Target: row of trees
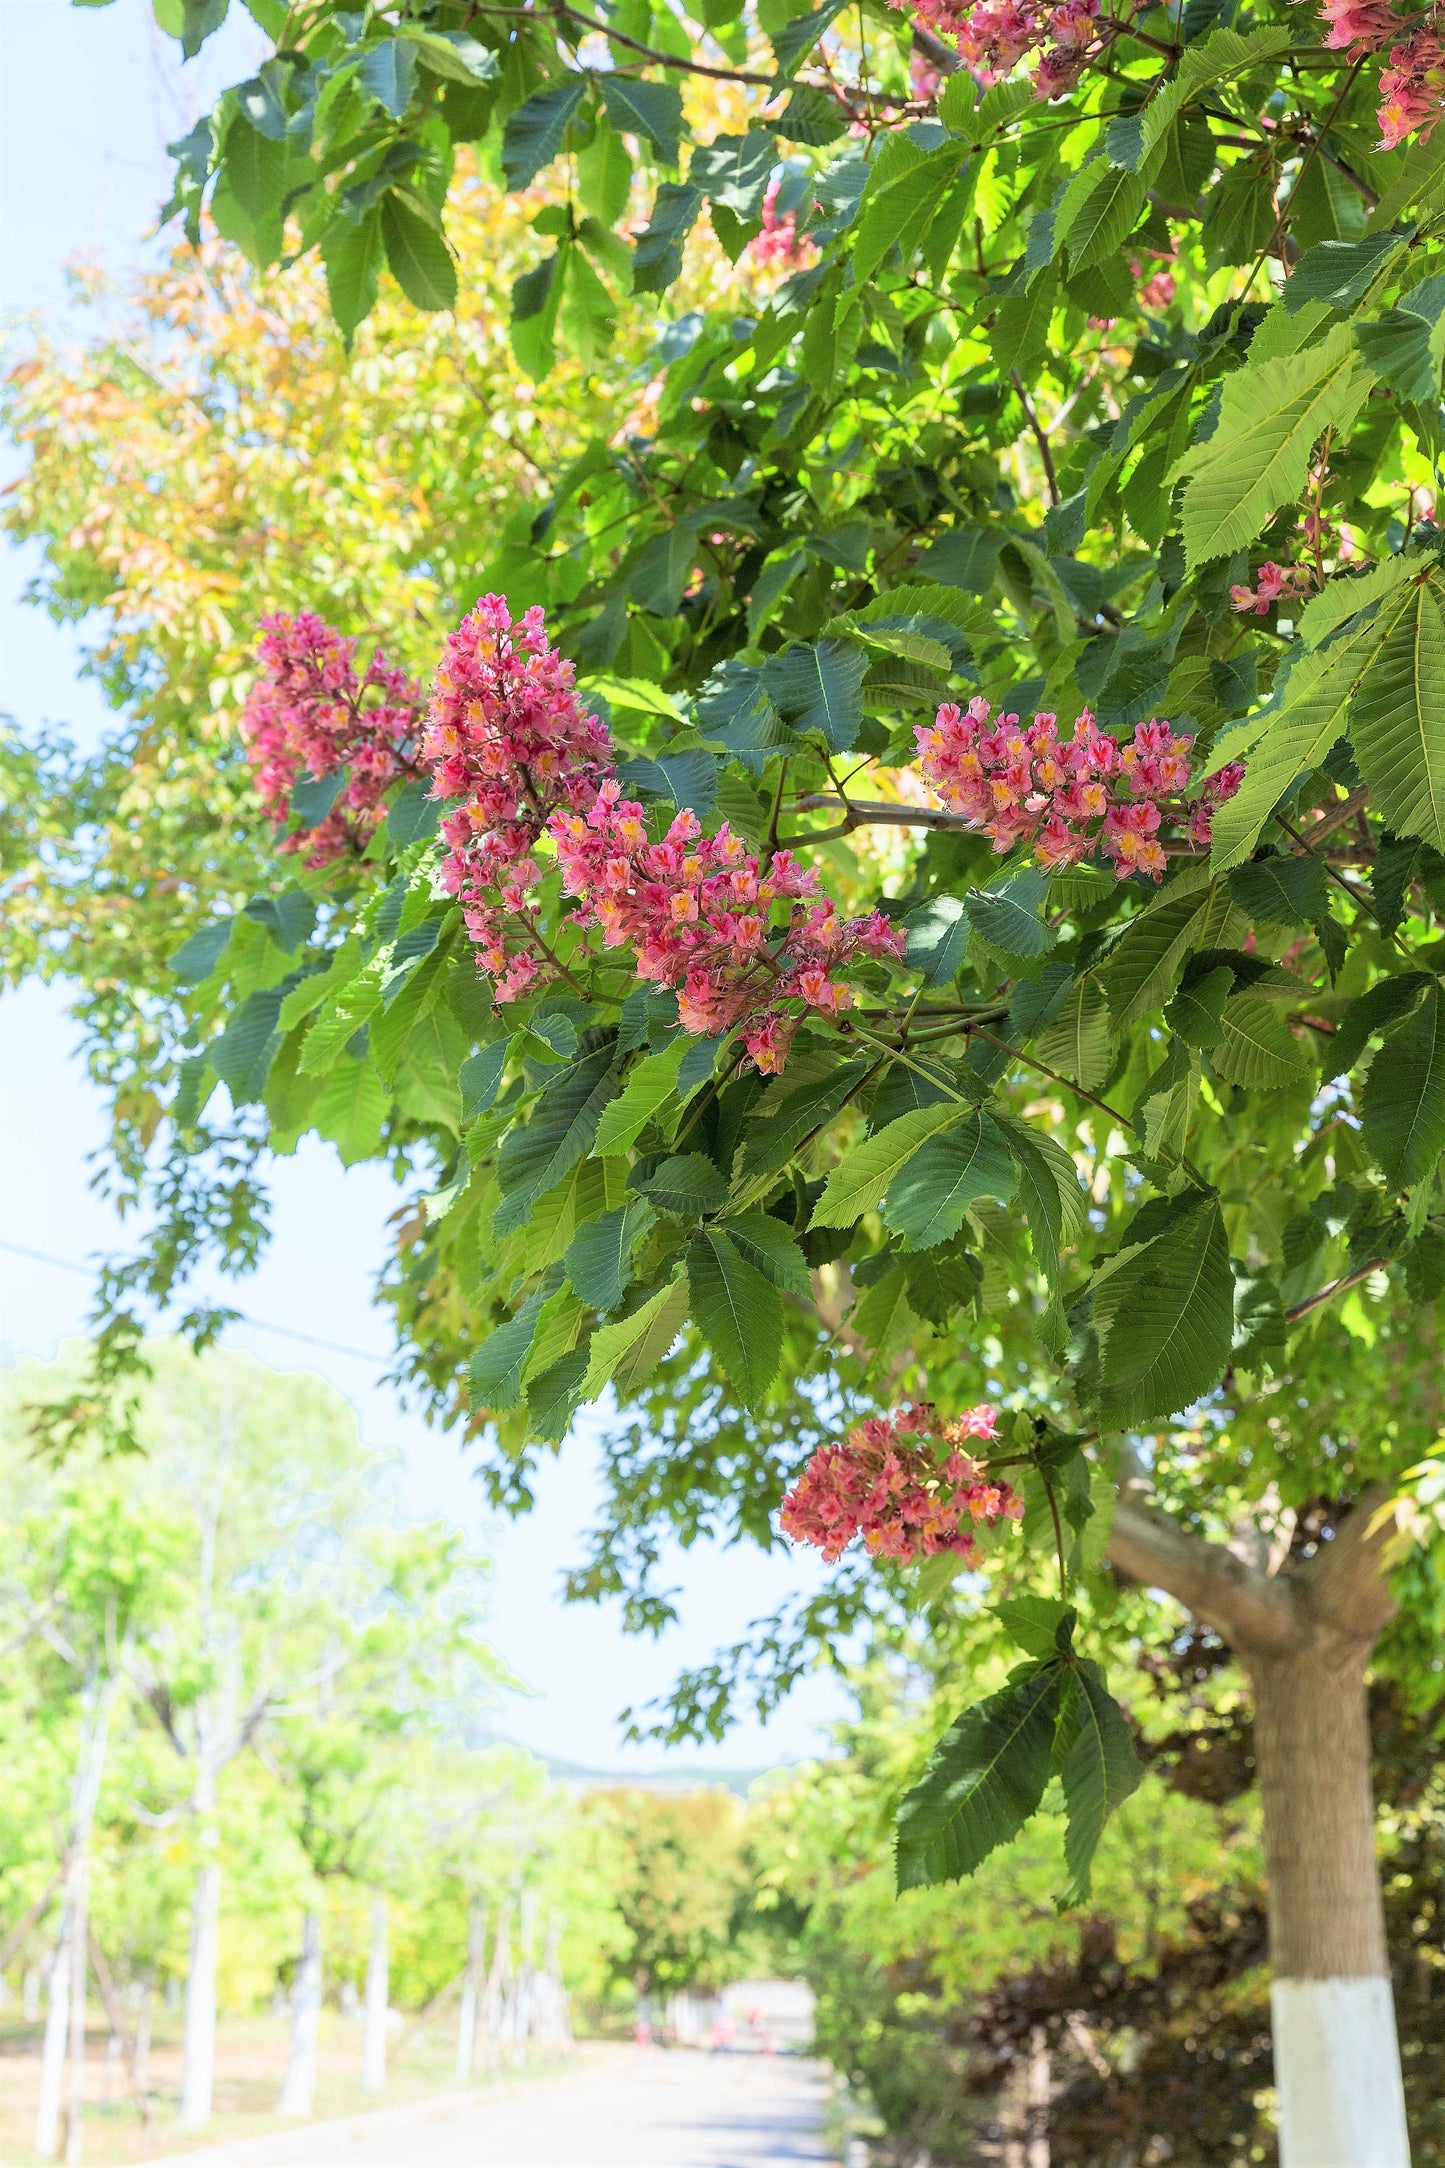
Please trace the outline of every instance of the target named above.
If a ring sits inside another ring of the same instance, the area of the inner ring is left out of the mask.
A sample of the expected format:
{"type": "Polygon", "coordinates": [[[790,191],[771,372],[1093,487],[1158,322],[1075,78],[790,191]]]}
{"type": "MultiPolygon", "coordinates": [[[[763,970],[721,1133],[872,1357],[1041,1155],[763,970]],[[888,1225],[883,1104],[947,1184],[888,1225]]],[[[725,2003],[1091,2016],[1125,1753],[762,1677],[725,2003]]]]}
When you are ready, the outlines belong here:
{"type": "Polygon", "coordinates": [[[211,2117],[218,2007],[246,2010],[288,1986],[293,2034],[279,2111],[312,2112],[323,1981],[361,1988],[366,2086],[385,2085],[388,2011],[456,2001],[459,2075],[481,2056],[563,2046],[569,1991],[602,2005],[614,1970],[624,1978],[634,1941],[607,1891],[612,1841],[602,1820],[582,1818],[526,1752],[486,1744],[508,1676],[483,1639],[486,1561],[455,1528],[406,1515],[393,1463],[360,1445],[352,1410],[319,1379],[272,1373],[243,1355],[157,1344],[137,1418],[141,1454],[107,1462],[82,1449],[57,1470],[26,1453],[27,1422],[77,1376],[82,1354],[53,1369],[25,1365],[4,1380],[5,1469],[0,1514],[0,1619],[7,1656],[0,1722],[9,1781],[0,1815],[0,1971],[43,1976],[47,1997],[36,2151],[80,2157],[87,2010],[98,1996],[144,2106],[151,2002],[170,1980],[184,1982],[183,2125],[201,2130],[211,2117]]]}
{"type": "Polygon", "coordinates": [[[981,1652],[898,1824],[903,1885],[969,1873],[1031,1820],[1057,1770],[1069,1808],[1059,1894],[1082,1904],[1104,1827],[1140,1777],[1105,1666],[1125,1675],[1152,1612],[1125,1585],[1165,1591],[1238,1653],[1256,1705],[1285,2156],[1396,2168],[1409,2156],[1374,1844],[1366,1672],[1426,1707],[1435,1697],[1443,1108],[1439,528],[1426,516],[1441,439],[1441,175],[1428,16],[1382,77],[1391,10],[1321,26],[1292,6],[957,11],[639,8],[611,17],[441,4],[369,14],[321,5],[182,147],[177,204],[268,265],[318,252],[346,352],[320,326],[316,268],[204,292],[195,272],[150,290],[164,327],[136,352],[25,364],[12,411],[34,454],[14,522],[45,545],[52,605],[110,613],[104,665],[135,721],[96,765],[18,747],[10,969],[70,967],[115,1115],[114,1182],[158,1207],[147,1253],[106,1277],[99,1393],[120,1436],[127,1346],[208,1249],[243,1267],[265,1238],[264,1163],[311,1129],[411,1185],[387,1286],[409,1376],[437,1418],[468,1430],[496,1498],[524,1508],[533,1460],[604,1390],[626,1411],[583,1593],[622,1592],[640,1624],[668,1614],[654,1575],[664,1533],[775,1539],[777,1507],[820,1448],[789,1524],[819,1538],[865,1526],[878,1551],[683,1686],[664,1724],[720,1730],[740,1681],[770,1702],[809,1661],[923,1603],[951,1615],[971,1500],[1000,1528],[988,1557],[990,1663],[981,1652]],[[382,634],[423,680],[481,584],[542,606],[582,680],[507,648],[494,611],[452,648],[440,727],[352,700],[328,740],[316,719],[336,686],[266,691],[284,759],[259,797],[238,727],[259,605],[318,606],[345,637],[382,634]],[[486,349],[479,415],[556,406],[561,426],[451,525],[457,391],[486,349]],[[508,329],[475,214],[518,242],[508,329]],[[368,320],[383,263],[435,328],[368,320]],[[314,313],[304,381],[266,318],[314,313]],[[439,396],[434,360],[454,301],[460,346],[439,396]],[[912,1487],[873,1484],[888,1448],[912,1487]]]}

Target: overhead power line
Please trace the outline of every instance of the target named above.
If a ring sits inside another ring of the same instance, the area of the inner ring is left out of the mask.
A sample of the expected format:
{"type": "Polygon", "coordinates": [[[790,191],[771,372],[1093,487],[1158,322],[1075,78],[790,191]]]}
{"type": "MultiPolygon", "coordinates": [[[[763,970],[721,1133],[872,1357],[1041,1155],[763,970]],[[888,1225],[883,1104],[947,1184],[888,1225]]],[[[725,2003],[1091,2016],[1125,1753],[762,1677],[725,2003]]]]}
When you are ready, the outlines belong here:
{"type": "MultiPolygon", "coordinates": [[[[233,1321],[261,1331],[312,1347],[383,1367],[387,1359],[373,1352],[361,1350],[253,1317],[245,1313],[237,1313],[233,1321]]],[[[0,1250],[93,1280],[94,1268],[0,1238],[0,1250]]]]}

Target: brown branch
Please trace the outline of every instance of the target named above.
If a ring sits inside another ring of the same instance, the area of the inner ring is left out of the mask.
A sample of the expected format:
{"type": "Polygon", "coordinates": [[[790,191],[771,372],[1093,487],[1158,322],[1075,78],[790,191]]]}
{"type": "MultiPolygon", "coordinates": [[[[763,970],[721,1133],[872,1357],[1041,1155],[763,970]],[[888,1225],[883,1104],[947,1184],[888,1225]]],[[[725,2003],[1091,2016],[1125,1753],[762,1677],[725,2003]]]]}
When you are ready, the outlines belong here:
{"type": "Polygon", "coordinates": [[[1363,1281],[1376,1271],[1382,1269],[1387,1261],[1383,1259],[1374,1259],[1327,1284],[1285,1311],[1286,1320],[1292,1323],[1332,1300],[1338,1294],[1346,1292],[1363,1281]]]}
{"type": "Polygon", "coordinates": [[[1234,1648],[1281,1654],[1298,1643],[1299,1627],[1290,1595],[1281,1581],[1258,1571],[1225,1547],[1186,1531],[1155,1509],[1122,1495],[1116,1505],[1108,1546],[1109,1559],[1123,1573],[1149,1587],[1159,1587],[1216,1630],[1234,1648]]]}
{"type": "Polygon", "coordinates": [[[47,1913],[62,1883],[63,1875],[58,1872],[40,1898],[35,1900],[0,1946],[0,1973],[6,1968],[30,1931],[47,1913]]]}
{"type": "Polygon", "coordinates": [[[773,76],[710,65],[667,54],[637,41],[582,13],[564,0],[553,0],[553,13],[604,37],[611,43],[635,52],[650,63],[679,72],[687,72],[719,80],[774,88],[773,76]]]}
{"type": "MultiPolygon", "coordinates": [[[[859,826],[885,825],[932,829],[967,829],[971,824],[963,817],[941,809],[916,807],[900,803],[850,799],[841,795],[810,793],[795,798],[793,811],[843,809],[847,817],[842,827],[819,833],[830,835],[841,834],[859,826]]],[[[801,835],[792,840],[805,842],[816,839],[801,835]]]]}
{"type": "Polygon", "coordinates": [[[1017,369],[1010,369],[1010,379],[1020,399],[1025,415],[1040,451],[1052,505],[1057,506],[1061,499],[1050,445],[1017,369]]]}

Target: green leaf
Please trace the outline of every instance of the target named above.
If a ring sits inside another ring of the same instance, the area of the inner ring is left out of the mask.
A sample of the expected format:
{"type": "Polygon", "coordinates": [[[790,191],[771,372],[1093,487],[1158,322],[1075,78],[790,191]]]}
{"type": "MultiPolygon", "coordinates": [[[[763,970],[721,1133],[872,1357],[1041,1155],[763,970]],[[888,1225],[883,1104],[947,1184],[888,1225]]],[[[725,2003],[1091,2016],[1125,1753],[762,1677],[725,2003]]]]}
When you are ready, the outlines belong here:
{"type": "Polygon", "coordinates": [[[780,1290],[811,1300],[812,1288],[807,1265],[792,1230],[782,1221],[767,1214],[755,1212],[731,1218],[722,1223],[722,1228],[742,1258],[780,1290]]]}
{"type": "Polygon", "coordinates": [[[1341,1018],[1338,1029],[1328,1045],[1322,1065],[1323,1081],[1329,1081],[1354,1067],[1372,1036],[1387,1029],[1412,1008],[1430,981],[1424,973],[1406,971],[1384,978],[1350,1004],[1341,1018]]]}
{"type": "Polygon", "coordinates": [[[868,1351],[868,1368],[874,1371],[881,1370],[898,1348],[907,1344],[918,1322],[907,1298],[907,1274],[900,1264],[869,1285],[849,1316],[851,1335],[868,1351]]]}
{"type": "Polygon", "coordinates": [[[684,245],[704,201],[701,190],[691,185],[664,183],[657,190],[648,225],[635,241],[632,282],[634,293],[665,291],[682,272],[684,245]]]}
{"type": "Polygon", "coordinates": [[[1164,1016],[1172,1031],[1190,1047],[1205,1050],[1218,1046],[1224,1038],[1223,1009],[1233,987],[1233,973],[1226,964],[1208,972],[1200,979],[1183,988],[1165,1007],[1164,1016]]]}
{"type": "Polygon", "coordinates": [[[667,1157],[644,1179],[631,1181],[629,1187],[665,1211],[681,1216],[697,1216],[720,1211],[727,1201],[728,1183],[721,1171],[702,1153],[695,1152],[667,1157]]]}
{"type": "Polygon", "coordinates": [[[475,1352],[470,1367],[470,1397],[473,1413],[499,1413],[516,1406],[521,1402],[523,1370],[530,1355],[540,1314],[547,1298],[540,1289],[529,1296],[517,1313],[488,1337],[475,1352]]]}
{"type": "Polygon", "coordinates": [[[508,188],[515,191],[524,188],[562,151],[568,128],[586,96],[587,77],[569,76],[534,94],[508,118],[503,138],[502,163],[508,188]]]}
{"type": "Polygon", "coordinates": [[[544,1090],[528,1123],[510,1129],[498,1152],[497,1173],[502,1200],[494,1223],[499,1237],[512,1232],[525,1223],[536,1200],[563,1179],[575,1163],[591,1151],[604,1108],[615,1094],[618,1076],[612,1047],[604,1047],[572,1064],[544,1090]]]}
{"type": "Polygon", "coordinates": [[[590,1344],[585,1344],[559,1358],[537,1376],[528,1379],[526,1391],[529,1430],[533,1436],[548,1442],[561,1443],[582,1401],[582,1391],[590,1364],[590,1344]]]}
{"type": "Polygon", "coordinates": [[[1276,1005],[1261,995],[1243,992],[1224,1002],[1221,1019],[1222,1039],[1211,1051],[1211,1062],[1216,1073],[1227,1081],[1252,1090],[1269,1091],[1313,1082],[1313,1065],[1303,1045],[1294,1037],[1276,1005]]]}
{"type": "Polygon", "coordinates": [[[923,1776],[902,1800],[897,1821],[897,1885],[900,1891],[968,1876],[1000,1845],[1012,1839],[1037,1810],[1049,1778],[1052,1742],[1063,1690],[1063,1667],[1051,1661],[1018,1668],[1002,1690],[960,1715],[936,1746],[923,1776]]]}
{"type": "Polygon", "coordinates": [[[235,1107],[261,1099],[267,1072],[280,1038],[278,1023],[283,994],[279,986],[252,992],[225,1030],[204,1049],[213,1068],[228,1088],[235,1107]]]}
{"type": "Polygon", "coordinates": [[[628,1152],[643,1128],[676,1089],[679,1066],[687,1047],[686,1037],[679,1037],[660,1053],[649,1055],[630,1071],[624,1090],[607,1108],[599,1125],[594,1150],[598,1156],[619,1156],[628,1152]]]}
{"type": "Polygon", "coordinates": [[[605,1314],[618,1308],[632,1280],[631,1257],[637,1243],[656,1223],[656,1214],[646,1200],[634,1199],[623,1206],[585,1223],[573,1238],[563,1258],[569,1283],[582,1302],[605,1314]]]}
{"type": "Polygon", "coordinates": [[[1179,112],[1203,90],[1271,60],[1290,47],[1291,33],[1289,27],[1271,26],[1243,34],[1229,27],[1216,29],[1200,43],[1185,48],[1176,77],[1162,84],[1157,94],[1144,109],[1136,163],[1141,163],[1172,125],[1179,112]]]}
{"type": "Polygon", "coordinates": [[[429,313],[450,310],[455,306],[457,291],[456,270],[444,239],[425,219],[401,201],[395,190],[381,198],[380,223],[389,268],[413,306],[429,313]]]}
{"type": "Polygon", "coordinates": [[[388,1091],[372,1062],[345,1055],[325,1078],[313,1110],[314,1124],[321,1136],[335,1143],[344,1165],[351,1166],[375,1157],[390,1104],[388,1091]]]}
{"type": "Polygon", "coordinates": [[[1071,1646],[1073,1629],[1077,1615],[1073,1608],[1060,1599],[1027,1594],[1001,1601],[994,1606],[994,1613],[1011,1642],[1030,1658],[1045,1662],[1071,1646]]]}
{"type": "Polygon", "coordinates": [[[689,1287],[685,1274],[665,1284],[635,1310],[612,1323],[598,1328],[592,1335],[590,1364],[583,1383],[581,1399],[593,1401],[610,1381],[620,1402],[646,1382],[677,1338],[689,1315],[689,1287]]]}
{"type": "MultiPolygon", "coordinates": [[[[380,214],[373,209],[356,225],[343,215],[334,220],[324,234],[321,245],[331,312],[348,345],[361,322],[369,315],[376,302],[383,245],[380,214]]],[[[346,779],[338,773],[338,785],[346,779]]]]}
{"type": "Polygon", "coordinates": [[[1326,914],[1328,906],[1324,862],[1310,851],[1285,858],[1270,855],[1236,868],[1229,876],[1230,892],[1235,902],[1256,922],[1286,926],[1313,924],[1326,914]]]}
{"type": "Polygon", "coordinates": [[[837,100],[824,91],[807,85],[794,89],[784,110],[774,123],[779,134],[788,141],[811,147],[819,147],[834,141],[846,132],[848,122],[837,100]]]}
{"type": "Polygon", "coordinates": [[[169,966],[173,975],[181,985],[195,985],[207,979],[216,968],[230,941],[234,922],[230,917],[213,921],[197,930],[169,957],[169,966]]]}
{"type": "Polygon", "coordinates": [[[777,1288],[742,1257],[722,1230],[711,1227],[689,1244],[687,1257],[691,1315],[746,1407],[759,1408],[778,1369],[781,1354],[783,1325],[781,1297],[777,1288]]]}
{"type": "Polygon", "coordinates": [[[1408,1189],[1427,1179],[1445,1143],[1445,996],[1438,985],[1431,986],[1414,1014],[1390,1032],[1366,1076],[1362,1106],[1362,1128],[1365,1145],[1390,1182],[1408,1189]]]}
{"type": "Polygon", "coordinates": [[[1347,430],[1369,390],[1369,377],[1345,324],[1316,346],[1258,364],[1247,364],[1225,380],[1218,427],[1212,437],[1188,454],[1183,470],[1192,473],[1183,501],[1181,525],[1190,569],[1251,544],[1280,506],[1299,498],[1304,490],[1312,448],[1326,426],[1347,430]]]}
{"type": "Polygon", "coordinates": [[[1145,204],[1145,187],[1141,178],[1100,158],[1081,172],[1060,205],[1055,224],[1055,251],[1068,248],[1071,272],[1078,272],[1115,254],[1138,223],[1145,204]]]}
{"type": "MultiPolygon", "coordinates": [[[[1016,1186],[1015,1164],[1003,1133],[987,1113],[976,1109],[954,1126],[922,1143],[889,1184],[884,1212],[885,1223],[910,1251],[930,1248],[957,1235],[972,1205],[985,1196],[1006,1202],[1016,1186]]],[[[876,1141],[880,1142],[891,1133],[885,1129],[876,1141]]]]}
{"type": "Polygon", "coordinates": [[[394,119],[400,119],[407,109],[415,88],[417,68],[417,50],[411,42],[390,38],[369,46],[365,52],[357,72],[358,80],[367,92],[381,103],[394,119]]]}
{"type": "Polygon", "coordinates": [[[853,747],[863,723],[862,683],[869,665],[866,651],[853,641],[833,638],[810,645],[793,645],[766,666],[765,684],[785,722],[799,733],[818,732],[831,752],[846,752],[853,747]]]}
{"type": "Polygon", "coordinates": [[[824,1083],[804,1085],[775,1095],[776,1086],[764,1102],[765,1110],[749,1123],[736,1159],[736,1179],[744,1185],[785,1167],[811,1135],[826,1124],[868,1074],[869,1064],[860,1061],[842,1064],[824,1083]]]}
{"type": "Polygon", "coordinates": [[[602,72],[597,79],[608,117],[615,131],[632,133],[648,141],[668,165],[677,166],[683,118],[681,93],[676,86],[602,72]]]}
{"type": "Polygon", "coordinates": [[[507,1039],[496,1041],[470,1056],[461,1066],[458,1077],[461,1094],[463,1118],[469,1120],[488,1111],[497,1099],[512,1043],[507,1039]]]}
{"type": "Polygon", "coordinates": [[[966,961],[971,932],[967,901],[960,897],[945,893],[932,898],[909,913],[905,922],[907,929],[906,964],[923,971],[926,984],[937,986],[951,983],[966,961]]]}
{"type": "Polygon", "coordinates": [[[969,916],[974,929],[995,949],[1008,956],[1030,958],[1046,953],[1056,938],[1043,916],[1048,890],[1047,878],[1035,867],[1027,867],[996,886],[976,888],[967,898],[969,916]]]}
{"type": "Polygon", "coordinates": [[[1078,1233],[1085,1224],[1087,1200],[1070,1154],[1054,1138],[1036,1131],[1020,1119],[999,1109],[993,1117],[1009,1146],[1019,1173],[1021,1202],[1027,1219],[1035,1257],[1047,1280],[1056,1288],[1059,1277],[1061,1244],[1078,1233]]]}
{"type": "Polygon", "coordinates": [[[898,1118],[877,1134],[853,1145],[829,1176],[823,1192],[813,1210],[811,1225],[846,1227],[882,1201],[900,1170],[928,1139],[973,1111],[966,1106],[943,1104],[922,1108],[898,1118]]]}
{"type": "Polygon", "coordinates": [[[1096,1090],[1108,1076],[1115,1060],[1108,1002],[1102,988],[1090,974],[1076,982],[1061,1012],[1042,1029],[1035,1042],[1040,1059],[1089,1090],[1096,1090]]]}
{"type": "Polygon", "coordinates": [[[769,34],[777,66],[775,88],[779,88],[790,80],[845,4],[845,0],[823,0],[823,4],[811,12],[796,16],[769,34]]]}
{"type": "Polygon", "coordinates": [[[1061,1774],[1068,1814],[1064,1848],[1071,1884],[1064,1903],[1081,1904],[1089,1897],[1092,1864],[1108,1818],[1136,1788],[1144,1775],[1122,1709],[1109,1693],[1100,1666],[1082,1658],[1071,1668],[1067,1702],[1061,1716],[1061,1740],[1067,1730],[1073,1737],[1063,1756],[1061,1774]]]}
{"type": "Polygon", "coordinates": [[[1178,1413],[1215,1386],[1230,1356],[1233,1327],[1233,1283],[1222,1213],[1217,1197],[1207,1196],[1186,1204],[1145,1240],[1129,1244],[1091,1282],[1093,1321],[1100,1338],[1100,1415],[1107,1428],[1127,1428],[1178,1413]]]}
{"type": "Polygon", "coordinates": [[[397,35],[414,45],[423,66],[446,80],[469,86],[487,85],[495,81],[500,72],[499,55],[463,30],[435,30],[415,24],[403,24],[397,35]]]}
{"type": "Polygon", "coordinates": [[[906,263],[953,180],[965,155],[965,146],[953,141],[928,152],[901,132],[886,133],[870,169],[855,221],[851,272],[857,285],[865,284],[896,245],[906,263]]]}
{"type": "Polygon", "coordinates": [[[1445,846],[1445,621],[1433,577],[1414,589],[1360,684],[1350,719],[1351,742],[1374,809],[1397,835],[1418,835],[1437,848],[1445,846]]]}
{"type": "Polygon", "coordinates": [[[768,129],[754,129],[742,136],[723,134],[694,150],[688,172],[688,185],[746,224],[759,215],[768,180],[777,161],[776,139],[768,129]]]}
{"type": "Polygon", "coordinates": [[[1383,638],[1386,626],[1379,619],[1304,657],[1291,670],[1279,709],[1225,741],[1226,757],[1246,757],[1246,776],[1236,796],[1219,807],[1214,818],[1211,869],[1229,869],[1249,857],[1274,809],[1301,778],[1323,763],[1335,742],[1345,734],[1355,693],[1383,638]]]}
{"type": "Polygon", "coordinates": [[[1281,297],[1285,309],[1294,315],[1309,302],[1319,302],[1337,312],[1347,312],[1360,301],[1386,264],[1407,246],[1415,231],[1412,225],[1398,232],[1388,231],[1369,234],[1357,240],[1323,240],[1306,250],[1285,283],[1281,297]]]}
{"type": "Polygon", "coordinates": [[[1180,877],[1134,920],[1099,973],[1117,1030],[1133,1023],[1171,997],[1184,959],[1197,948],[1209,946],[1228,914],[1229,899],[1223,883],[1212,883],[1203,869],[1192,869],[1180,877]]]}

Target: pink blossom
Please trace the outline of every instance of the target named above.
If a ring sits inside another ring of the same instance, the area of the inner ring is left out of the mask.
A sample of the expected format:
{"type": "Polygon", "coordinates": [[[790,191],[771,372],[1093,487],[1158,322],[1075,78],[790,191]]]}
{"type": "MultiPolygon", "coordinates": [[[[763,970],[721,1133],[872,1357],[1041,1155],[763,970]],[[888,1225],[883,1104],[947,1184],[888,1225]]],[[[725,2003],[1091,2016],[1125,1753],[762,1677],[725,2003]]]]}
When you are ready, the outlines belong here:
{"type": "Polygon", "coordinates": [[[1389,52],[1389,63],[1380,77],[1381,102],[1377,115],[1381,131],[1380,149],[1393,148],[1414,133],[1427,138],[1440,116],[1445,80],[1445,48],[1430,21],[1423,21],[1389,52]]]}
{"type": "Polygon", "coordinates": [[[1387,0],[1322,0],[1320,11],[1328,27],[1324,42],[1330,49],[1349,50],[1351,59],[1356,60],[1367,54],[1381,51],[1388,45],[1400,27],[1400,20],[1387,0]]]}
{"type": "Polygon", "coordinates": [[[796,214],[790,211],[780,216],[775,209],[781,182],[775,178],[768,183],[761,209],[762,230],[749,242],[749,252],[756,262],[769,267],[806,268],[816,261],[817,246],[805,235],[800,237],[796,230],[796,214]]]}
{"type": "Polygon", "coordinates": [[[1307,571],[1293,567],[1284,567],[1268,560],[1258,569],[1256,588],[1252,589],[1246,585],[1235,585],[1229,590],[1234,610],[1264,616],[1277,603],[1296,599],[1309,592],[1313,584],[1312,577],[1307,571]]]}
{"type": "Polygon", "coordinates": [[[995,1411],[985,1404],[969,1409],[957,1421],[943,1421],[930,1405],[905,1406],[891,1416],[869,1418],[850,1433],[845,1444],[819,1448],[782,1504],[781,1529],[795,1540],[814,1544],[833,1562],[860,1534],[870,1554],[900,1563],[948,1552],[973,1565],[980,1555],[973,1527],[1023,1518],[1023,1501],[1005,1481],[990,1478],[985,1467],[960,1448],[964,1440],[992,1440],[996,1435],[995,1411]]]}
{"type": "Polygon", "coordinates": [[[382,817],[387,792],[395,782],[418,773],[414,757],[420,690],[378,650],[360,676],[355,667],[356,640],[341,636],[313,611],[265,616],[258,652],[262,670],[246,702],[240,724],[262,805],[279,828],[288,821],[293,788],[307,774],[321,780],[342,768],[348,777],[325,819],[311,829],[279,838],[278,849],[290,853],[305,852],[308,866],[322,867],[345,853],[362,851],[382,817]]]}

